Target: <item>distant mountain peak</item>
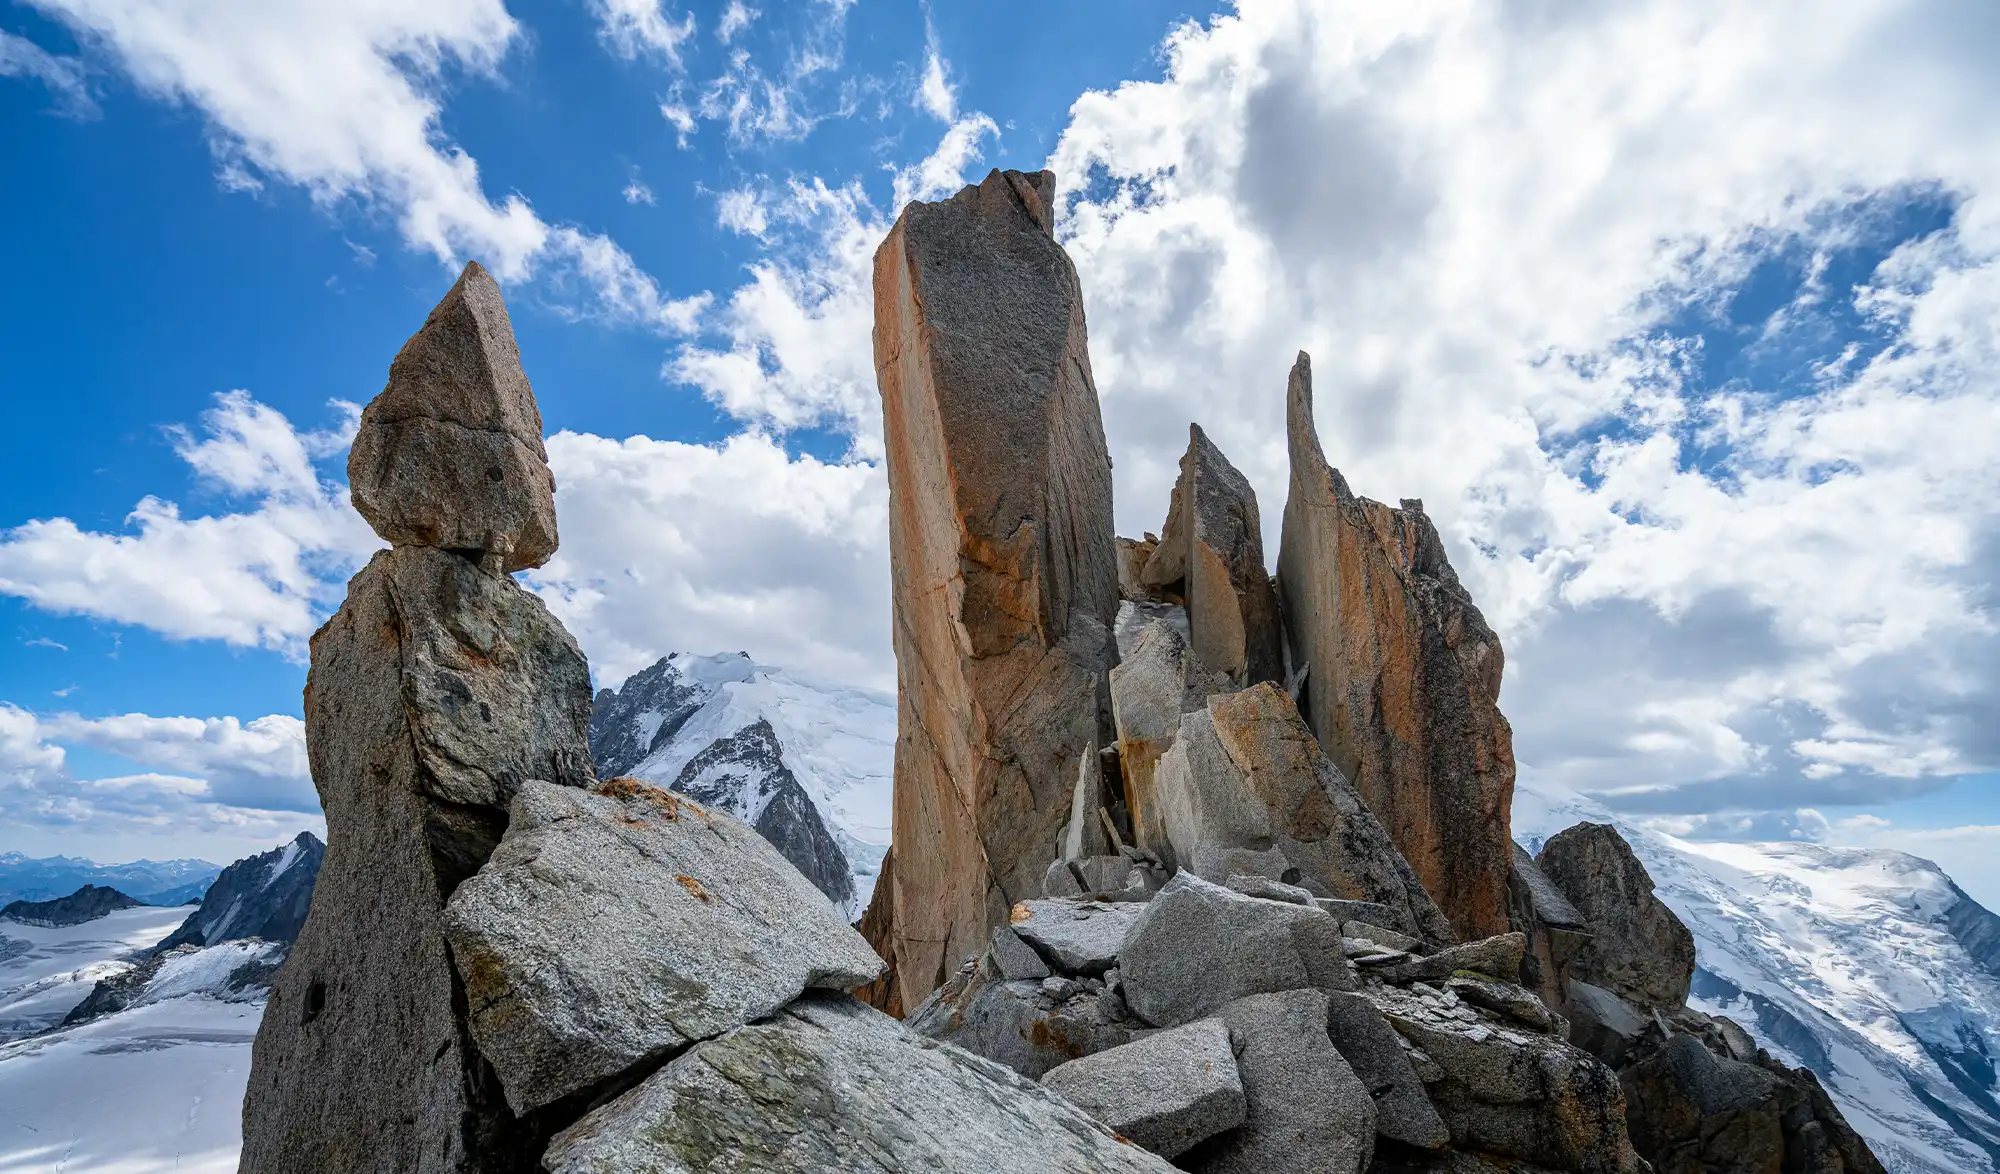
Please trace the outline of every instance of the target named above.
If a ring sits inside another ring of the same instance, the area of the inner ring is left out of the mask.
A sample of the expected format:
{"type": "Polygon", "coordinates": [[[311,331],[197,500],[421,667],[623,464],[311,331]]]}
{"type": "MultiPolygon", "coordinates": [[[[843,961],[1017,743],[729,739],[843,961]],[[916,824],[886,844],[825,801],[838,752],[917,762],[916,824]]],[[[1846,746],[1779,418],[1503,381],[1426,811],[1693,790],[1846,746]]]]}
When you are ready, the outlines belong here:
{"type": "Polygon", "coordinates": [[[212,946],[228,940],[251,938],[288,943],[295,939],[304,922],[326,846],[310,832],[302,832],[290,842],[272,850],[237,861],[221,872],[204,896],[201,905],[182,925],[156,947],[162,953],[182,945],[212,946]]]}
{"type": "Polygon", "coordinates": [[[742,651],[709,655],[673,653],[626,679],[617,689],[599,689],[593,704],[589,739],[600,777],[636,776],[724,808],[760,831],[830,899],[853,914],[866,904],[889,837],[891,777],[896,718],[894,698],[756,662],[742,651]]]}

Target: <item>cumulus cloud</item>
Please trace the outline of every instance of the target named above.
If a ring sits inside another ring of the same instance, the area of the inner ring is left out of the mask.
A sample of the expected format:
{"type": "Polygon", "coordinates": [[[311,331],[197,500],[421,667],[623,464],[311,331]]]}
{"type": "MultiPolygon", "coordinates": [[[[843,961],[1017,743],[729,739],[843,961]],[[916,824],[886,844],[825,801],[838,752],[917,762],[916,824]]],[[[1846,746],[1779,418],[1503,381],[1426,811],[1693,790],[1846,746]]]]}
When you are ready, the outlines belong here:
{"type": "Polygon", "coordinates": [[[1364,4],[1246,0],[1235,14],[1181,27],[1167,40],[1165,78],[1080,97],[1051,161],[1062,184],[1060,230],[1081,271],[1118,482],[1120,531],[1159,527],[1188,419],[1199,420],[1260,489],[1271,550],[1285,481],[1281,390],[1294,351],[1313,352],[1321,437],[1358,490],[1379,498],[1422,497],[1511,655],[1506,697],[1523,765],[1657,814],[1876,800],[2000,758],[1972,711],[2000,693],[1991,580],[1997,473],[1983,452],[2000,429],[2000,353],[1991,324],[2000,308],[2000,165],[1977,128],[2000,80],[1951,42],[1984,18],[1964,6],[1901,0],[1751,7],[1707,1],[1628,5],[1364,4]]]}
{"type": "MultiPolygon", "coordinates": [[[[324,206],[353,202],[394,215],[406,244],[452,265],[475,256],[508,283],[539,277],[573,285],[588,312],[670,330],[670,301],[615,243],[602,235],[544,221],[521,193],[489,198],[476,161],[442,132],[440,117],[448,73],[494,80],[522,31],[501,0],[441,0],[416,6],[392,0],[310,5],[231,0],[193,5],[165,0],[31,0],[35,7],[68,23],[152,95],[196,108],[208,123],[224,187],[254,191],[270,181],[298,185],[324,206]]],[[[651,0],[598,0],[608,43],[637,52],[669,52],[677,29],[651,0]]]]}
{"type": "Polygon", "coordinates": [[[316,823],[317,802],[306,763],[303,722],[276,714],[243,724],[234,718],[151,717],[140,713],[92,719],[70,714],[41,715],[0,702],[0,825],[111,838],[136,834],[195,835],[250,844],[264,844],[316,823]],[[82,746],[117,756],[141,768],[128,774],[83,777],[70,766],[66,748],[82,746]]]}
{"type": "Polygon", "coordinates": [[[197,432],[169,429],[176,451],[198,476],[245,509],[187,518],[178,504],[149,496],[135,506],[124,532],[87,531],[65,517],[31,521],[0,533],[0,590],[49,611],[145,626],[174,639],[216,639],[232,645],[276,649],[298,658],[344,578],[380,543],[348,503],[345,488],[320,480],[310,454],[344,446],[351,437],[351,404],[339,430],[300,434],[282,414],[239,391],[220,394],[197,432]]]}
{"type": "Polygon", "coordinates": [[[759,658],[862,684],[882,684],[888,677],[887,486],[879,468],[862,463],[832,464],[790,455],[770,438],[750,432],[710,447],[637,436],[619,440],[561,431],[546,442],[557,481],[563,544],[555,558],[527,578],[579,640],[600,684],[614,684],[670,651],[748,651],[759,658]]]}
{"type": "Polygon", "coordinates": [[[51,54],[27,39],[0,30],[0,76],[37,80],[56,97],[61,111],[76,117],[94,117],[99,110],[89,90],[84,67],[77,58],[51,54]]]}

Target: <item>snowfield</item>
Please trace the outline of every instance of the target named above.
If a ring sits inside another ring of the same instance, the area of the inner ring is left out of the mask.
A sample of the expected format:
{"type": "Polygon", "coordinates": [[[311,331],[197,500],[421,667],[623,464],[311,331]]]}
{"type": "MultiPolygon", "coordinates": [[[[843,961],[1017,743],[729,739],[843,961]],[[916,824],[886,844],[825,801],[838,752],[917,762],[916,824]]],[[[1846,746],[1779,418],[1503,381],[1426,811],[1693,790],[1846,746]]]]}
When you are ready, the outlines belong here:
{"type": "Polygon", "coordinates": [[[193,906],[127,908],[76,926],[48,928],[0,920],[0,1042],[18,1039],[54,1027],[89,994],[97,980],[130,967],[124,956],[155,946],[193,912],[193,906]]]}

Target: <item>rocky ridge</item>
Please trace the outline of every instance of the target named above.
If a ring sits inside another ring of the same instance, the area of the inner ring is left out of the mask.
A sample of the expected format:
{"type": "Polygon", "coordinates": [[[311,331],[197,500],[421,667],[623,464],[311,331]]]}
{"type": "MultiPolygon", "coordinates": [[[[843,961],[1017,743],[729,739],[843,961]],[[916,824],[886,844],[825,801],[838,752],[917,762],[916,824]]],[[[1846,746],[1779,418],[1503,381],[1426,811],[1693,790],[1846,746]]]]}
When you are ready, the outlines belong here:
{"type": "MultiPolygon", "coordinates": [[[[1645,871],[1612,829],[1579,828],[1530,859],[1509,837],[1514,758],[1497,699],[1502,655],[1417,502],[1394,510],[1352,495],[1318,449],[1304,355],[1289,386],[1293,469],[1277,583],[1263,571],[1254,491],[1197,427],[1160,538],[1120,542],[1110,532],[1110,478],[1075,272],[1053,234],[1054,176],[997,171],[949,200],[906,207],[876,257],[876,358],[884,405],[898,675],[894,843],[857,932],[771,837],[680,787],[732,801],[776,752],[770,725],[744,724],[686,752],[670,785],[594,774],[587,754],[588,682],[573,641],[505,572],[554,548],[553,512],[538,474],[499,462],[490,495],[460,493],[464,476],[534,413],[497,292],[474,266],[397,360],[369,452],[382,470],[369,518],[389,541],[314,642],[307,735],[331,844],[306,929],[271,998],[246,1103],[244,1171],[1122,1171],[1638,1174],[1643,1170],[1867,1174],[1882,1169],[1811,1077],[1758,1050],[1740,1026],[1686,1006],[1692,957],[1645,871]],[[454,426],[402,428],[430,373],[454,426]]],[[[690,701],[664,686],[598,745],[607,763],[656,754],[660,730],[690,701]]]]}
{"type": "MultiPolygon", "coordinates": [[[[493,496],[461,494],[464,468],[528,447],[492,423],[538,420],[497,289],[474,264],[397,359],[387,392],[362,415],[379,481],[368,517],[393,545],[350,582],[347,601],[313,640],[306,709],[308,749],[328,821],[328,848],[307,922],[273,990],[257,1039],[244,1116],[243,1171],[899,1170],[904,1168],[1163,1172],[1171,1168],[1060,1098],[966,1052],[928,1040],[846,994],[881,975],[885,965],[820,891],[762,835],[724,811],[633,777],[596,778],[587,747],[590,699],[584,660],[558,621],[506,574],[521,558],[551,554],[555,535],[546,472],[499,461],[493,496]],[[444,416],[403,416],[413,402],[444,416]]],[[[707,777],[719,756],[701,753],[681,780],[707,777]]]]}
{"type": "Polygon", "coordinates": [[[96,919],[117,910],[138,907],[144,903],[113,888],[86,884],[67,896],[43,901],[16,900],[0,908],[0,920],[41,927],[61,927],[77,925],[96,919]]]}

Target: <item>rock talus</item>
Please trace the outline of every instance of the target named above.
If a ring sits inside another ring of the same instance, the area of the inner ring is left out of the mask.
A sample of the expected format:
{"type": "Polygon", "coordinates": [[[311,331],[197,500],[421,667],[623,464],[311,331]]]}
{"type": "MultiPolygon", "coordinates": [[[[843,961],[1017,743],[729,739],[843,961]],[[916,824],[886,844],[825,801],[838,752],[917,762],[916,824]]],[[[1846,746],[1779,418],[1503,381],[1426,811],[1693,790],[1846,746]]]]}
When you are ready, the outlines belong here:
{"type": "Polygon", "coordinates": [[[397,545],[418,545],[469,551],[494,558],[506,572],[541,566],[557,546],[553,477],[547,465],[540,414],[528,382],[501,293],[486,269],[473,262],[393,361],[387,386],[365,409],[349,455],[348,472],[354,506],[385,540],[397,545]]]}
{"type": "Polygon", "coordinates": [[[874,347],[883,408],[889,482],[895,652],[898,665],[899,729],[895,760],[894,865],[874,899],[895,916],[872,918],[877,951],[894,963],[889,987],[874,997],[911,1007],[979,949],[1016,900],[1037,894],[1070,808],[1080,758],[1087,746],[1111,741],[1102,677],[1115,655],[1111,632],[1119,597],[1109,459],[1086,347],[1083,306],[1075,270],[1052,233],[1053,175],[997,171],[948,200],[908,205],[876,255],[874,347]]]}
{"type": "Polygon", "coordinates": [[[373,475],[371,517],[393,542],[350,581],[345,603],[313,639],[304,703],[310,769],[328,822],[327,846],[309,912],[259,1025],[244,1107],[244,1174],[313,1174],[320,1171],[507,1171],[532,1169],[539,1142],[534,1123],[516,1120],[465,1026],[464,997],[445,942],[442,908],[453,891],[485,862],[507,828],[507,805],[528,779],[578,787],[593,781],[586,737],[590,703],[588,667],[574,642],[536,597],[507,578],[495,545],[461,545],[450,511],[474,518],[482,536],[508,536],[513,560],[545,543],[529,520],[546,515],[546,546],[555,541],[549,474],[506,465],[501,483],[517,500],[464,495],[456,471],[494,458],[495,437],[511,426],[537,427],[524,379],[500,399],[512,414],[493,431],[459,426],[429,430],[424,459],[412,461],[385,421],[422,422],[396,405],[478,402],[477,375],[506,374],[493,360],[505,312],[484,273],[471,266],[399,360],[390,387],[361,426],[391,471],[376,477],[358,438],[356,498],[373,475]],[[436,506],[438,527],[405,526],[436,506]]]}
{"type": "Polygon", "coordinates": [[[1360,792],[1463,939],[1501,934],[1509,928],[1510,812],[1515,770],[1510,728],[1497,707],[1504,658],[1500,644],[1454,574],[1435,528],[1414,499],[1397,509],[1355,495],[1326,460],[1313,421],[1309,358],[1301,352],[1289,378],[1287,414],[1291,475],[1278,562],[1279,586],[1293,657],[1306,671],[1301,707],[1326,750],[1360,792]]]}

